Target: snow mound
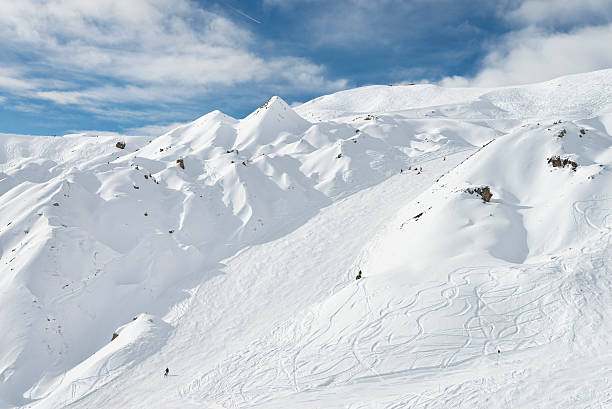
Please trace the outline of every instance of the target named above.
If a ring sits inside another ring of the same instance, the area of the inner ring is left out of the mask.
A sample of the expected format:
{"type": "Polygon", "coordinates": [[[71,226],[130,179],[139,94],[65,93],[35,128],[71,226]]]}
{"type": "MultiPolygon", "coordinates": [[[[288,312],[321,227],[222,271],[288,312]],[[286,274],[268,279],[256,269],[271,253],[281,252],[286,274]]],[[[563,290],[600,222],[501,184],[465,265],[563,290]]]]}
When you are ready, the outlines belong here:
{"type": "MultiPolygon", "coordinates": [[[[184,390],[190,397],[214,397],[225,405],[240,407],[248,402],[261,402],[261,407],[280,407],[290,401],[296,407],[309,407],[295,392],[320,394],[326,400],[324,392],[338,388],[337,402],[328,406],[337,408],[360,399],[340,398],[343,389],[364,398],[359,389],[364,388],[378,396],[369,398],[372,403],[385,399],[390,404],[401,398],[390,399],[388,393],[402,393],[403,388],[387,390],[382,385],[400,383],[418,385],[423,372],[435,380],[469,364],[481,368],[501,358],[519,361],[522,352],[607,343],[610,322],[603,322],[596,310],[612,299],[612,292],[599,292],[610,281],[602,260],[612,260],[609,243],[612,224],[612,162],[610,155],[612,139],[602,126],[586,127],[582,120],[553,125],[531,124],[500,137],[471,155],[404,206],[363,247],[350,269],[354,275],[329,294],[218,364],[184,390]],[[570,154],[580,165],[577,170],[554,168],[545,159],[553,153],[570,154]],[[488,203],[468,191],[474,186],[488,186],[494,195],[488,203]],[[358,270],[364,273],[355,281],[358,270]],[[275,368],[285,368],[281,374],[275,368]]],[[[508,368],[526,365],[530,358],[508,368]]]]}
{"type": "Polygon", "coordinates": [[[494,406],[531,407],[606,406],[608,356],[612,298],[609,266],[612,262],[612,69],[527,86],[492,89],[447,89],[431,85],[365,87],[318,98],[294,110],[276,96],[242,120],[215,111],[155,138],[82,135],[43,137],[0,135],[0,295],[0,407],[195,407],[457,407],[494,406]],[[493,193],[483,200],[479,188],[493,193]]]}
{"type": "Polygon", "coordinates": [[[158,318],[147,314],[141,314],[128,323],[118,328],[112,335],[112,340],[91,356],[64,374],[54,379],[44,379],[26,393],[33,399],[47,398],[36,408],[53,407],[59,403],[47,404],[57,396],[61,406],[67,406],[79,400],[107,384],[141,360],[145,359],[160,349],[166,341],[171,329],[169,325],[158,318]]]}

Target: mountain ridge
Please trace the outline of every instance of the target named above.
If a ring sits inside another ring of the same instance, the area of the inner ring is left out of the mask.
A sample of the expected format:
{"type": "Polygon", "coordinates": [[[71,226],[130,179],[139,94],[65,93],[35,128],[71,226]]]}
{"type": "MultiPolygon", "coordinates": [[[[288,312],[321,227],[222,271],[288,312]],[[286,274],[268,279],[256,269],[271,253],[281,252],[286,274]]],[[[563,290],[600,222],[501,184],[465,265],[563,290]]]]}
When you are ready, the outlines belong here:
{"type": "Polygon", "coordinates": [[[488,90],[451,90],[448,97],[437,86],[367,87],[322,97],[294,108],[275,96],[241,120],[214,111],[155,138],[75,135],[64,137],[0,136],[0,320],[6,333],[0,340],[0,408],[25,407],[312,407],[309,395],[328,408],[362,404],[386,407],[419,407],[418,394],[435,395],[434,407],[484,404],[488,396],[478,382],[508,386],[494,390],[498,402],[512,398],[516,408],[548,403],[536,392],[546,377],[555,380],[542,387],[550,394],[572,391],[554,402],[558,406],[581,396],[585,405],[605,403],[605,387],[586,395],[562,369],[583,361],[576,371],[587,374],[596,350],[609,346],[609,274],[612,201],[612,69],[532,85],[488,90]],[[486,185],[494,196],[487,202],[473,192],[486,185]],[[430,98],[434,105],[422,106],[413,102],[430,98]],[[510,390],[521,386],[525,393],[515,397],[510,390]],[[431,389],[431,381],[443,385],[440,391],[431,389]],[[167,366],[173,376],[161,376],[167,366]]]}

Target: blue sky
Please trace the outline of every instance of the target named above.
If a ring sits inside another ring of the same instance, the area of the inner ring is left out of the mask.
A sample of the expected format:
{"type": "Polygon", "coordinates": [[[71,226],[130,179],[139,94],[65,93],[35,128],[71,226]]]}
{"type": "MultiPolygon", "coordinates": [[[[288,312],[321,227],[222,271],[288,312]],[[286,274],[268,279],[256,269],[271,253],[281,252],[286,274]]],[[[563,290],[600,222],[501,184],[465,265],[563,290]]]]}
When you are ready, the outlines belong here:
{"type": "Polygon", "coordinates": [[[239,118],[247,114],[272,95],[280,95],[289,103],[302,102],[323,94],[369,84],[396,84],[406,82],[433,82],[445,86],[498,86],[542,81],[562,75],[612,67],[612,0],[352,0],[129,0],[101,0],[86,2],[79,0],[0,0],[3,12],[0,21],[0,133],[59,134],[82,130],[120,132],[134,134],[157,134],[176,123],[192,120],[216,108],[239,118]]]}

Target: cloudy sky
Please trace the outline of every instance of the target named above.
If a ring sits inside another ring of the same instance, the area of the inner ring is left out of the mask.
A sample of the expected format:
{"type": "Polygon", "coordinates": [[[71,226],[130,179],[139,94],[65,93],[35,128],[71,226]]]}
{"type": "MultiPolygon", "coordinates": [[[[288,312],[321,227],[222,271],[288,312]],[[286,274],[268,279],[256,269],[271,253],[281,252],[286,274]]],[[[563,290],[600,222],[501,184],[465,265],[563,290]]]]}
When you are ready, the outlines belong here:
{"type": "Polygon", "coordinates": [[[494,86],[536,82],[567,74],[612,67],[612,0],[218,0],[0,0],[0,133],[60,134],[80,130],[113,131],[137,134],[154,134],[175,123],[189,121],[216,108],[239,118],[247,114],[272,95],[279,95],[292,104],[342,89],[371,84],[396,84],[404,82],[434,82],[446,86],[494,86]]]}

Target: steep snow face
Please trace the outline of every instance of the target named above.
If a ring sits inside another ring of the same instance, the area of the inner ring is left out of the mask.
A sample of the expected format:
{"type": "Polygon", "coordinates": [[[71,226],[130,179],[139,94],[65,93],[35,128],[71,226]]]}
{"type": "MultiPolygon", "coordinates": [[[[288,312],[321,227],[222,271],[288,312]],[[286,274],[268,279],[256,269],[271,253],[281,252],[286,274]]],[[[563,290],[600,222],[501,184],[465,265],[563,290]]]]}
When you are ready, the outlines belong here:
{"type": "Polygon", "coordinates": [[[60,377],[56,378],[49,382],[41,382],[31,391],[34,396],[46,396],[40,407],[62,407],[71,403],[72,397],[85,395],[91,391],[102,388],[124,372],[152,354],[157,352],[167,339],[172,327],[161,319],[147,314],[140,314],[130,322],[118,328],[113,334],[113,342],[108,343],[86,360],[75,366],[60,377]]]}
{"type": "Polygon", "coordinates": [[[525,407],[606,406],[606,373],[595,369],[612,361],[598,351],[609,349],[612,296],[609,274],[612,202],[612,69],[526,86],[495,89],[446,89],[429,85],[360,88],[322,97],[294,109],[275,96],[241,121],[215,111],[156,138],[73,135],[62,137],[0,136],[0,363],[0,407],[293,407],[525,407]],[[493,196],[486,202],[476,191],[486,186],[493,196]]]}
{"type": "MultiPolygon", "coordinates": [[[[73,368],[107,343],[114,329],[141,312],[163,315],[189,295],[184,291],[215,276],[218,263],[246,246],[278,239],[296,228],[337,199],[376,184],[417,163],[453,153],[474,150],[473,145],[453,132],[453,124],[442,130],[433,124],[411,124],[394,117],[378,117],[379,126],[361,119],[352,124],[333,123],[312,125],[298,115],[281,99],[275,96],[242,121],[216,111],[153,139],[130,137],[120,141],[111,137],[76,135],[61,137],[2,136],[1,143],[0,249],[2,253],[0,319],[12,329],[2,338],[0,352],[0,398],[8,404],[24,404],[50,394],[47,385],[56,385],[60,375],[73,368]],[[125,141],[124,149],[115,145],[125,141]]],[[[490,139],[495,132],[487,128],[482,139],[490,139]]],[[[173,312],[168,320],[177,320],[183,313],[173,312]]],[[[480,124],[470,124],[471,129],[486,129],[480,124]]]]}
{"type": "Polygon", "coordinates": [[[293,142],[299,139],[298,136],[308,129],[310,124],[289,107],[281,98],[275,95],[243,120],[241,122],[238,128],[238,137],[234,147],[241,150],[252,148],[257,154],[257,150],[265,150],[266,145],[275,145],[293,142]]]}
{"type": "MultiPolygon", "coordinates": [[[[228,407],[249,407],[260,401],[259,407],[309,407],[313,400],[325,400],[327,407],[386,402],[382,407],[414,407],[420,389],[429,390],[428,382],[440,382],[452,389],[453,382],[467,382],[493,372],[492,382],[509,382],[499,380],[500,374],[490,370],[490,362],[506,363],[504,376],[517,370],[539,370],[565,354],[568,348],[575,354],[584,354],[586,363],[593,358],[593,350],[609,343],[610,321],[606,318],[612,310],[609,273],[612,193],[612,137],[594,120],[526,125],[500,137],[473,154],[411,200],[350,259],[355,263],[343,271],[354,273],[327,295],[204,373],[183,391],[190,396],[213,398],[228,407]],[[570,158],[578,164],[577,169],[553,167],[547,159],[557,155],[570,158]],[[488,203],[467,189],[488,186],[493,195],[488,203]],[[547,357],[534,363],[530,351],[535,349],[547,357]],[[363,271],[362,278],[355,281],[357,270],[363,271]]],[[[446,401],[466,399],[452,391],[442,393],[436,389],[434,407],[446,407],[446,401]]],[[[574,376],[555,380],[560,388],[574,384],[574,376]]],[[[600,394],[585,402],[599,402],[600,394]]],[[[484,402],[485,391],[480,391],[479,402],[484,402]]],[[[563,357],[556,364],[563,368],[563,357]]]]}

